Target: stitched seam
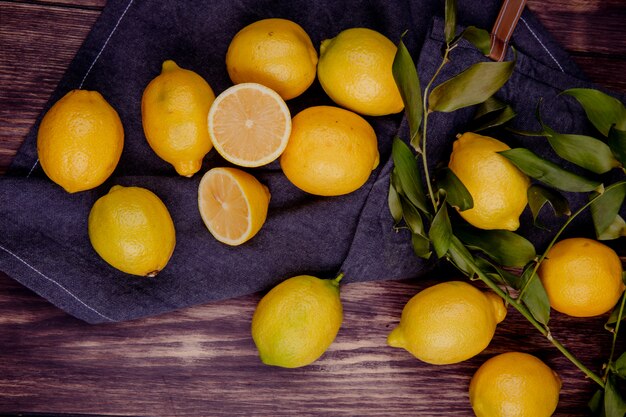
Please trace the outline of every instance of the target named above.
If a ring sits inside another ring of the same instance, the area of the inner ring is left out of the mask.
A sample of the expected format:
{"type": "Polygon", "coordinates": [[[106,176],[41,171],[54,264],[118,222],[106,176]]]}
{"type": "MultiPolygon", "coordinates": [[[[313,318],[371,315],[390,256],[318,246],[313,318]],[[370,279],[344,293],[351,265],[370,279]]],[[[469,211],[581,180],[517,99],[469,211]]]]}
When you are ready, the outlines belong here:
{"type": "Polygon", "coordinates": [[[113,319],[101,313],[92,307],[88,305],[80,299],[70,291],[58,282],[43,273],[23,259],[14,253],[4,247],[0,244],[0,249],[4,250],[7,253],[12,256],[35,272],[39,275],[57,286],[77,301],[82,305],[99,316],[109,321],[114,321],[113,319]]]}
{"type": "MultiPolygon", "coordinates": [[[[86,79],[90,73],[95,64],[108,44],[113,35],[132,4],[134,0],[130,0],[111,31],[100,49],[98,53],[90,65],[83,78],[80,83],[78,88],[81,89],[86,79]]],[[[38,164],[40,159],[37,159],[31,168],[26,177],[28,179],[38,164]]]]}
{"type": "Polygon", "coordinates": [[[556,64],[559,68],[561,72],[565,73],[564,69],[562,67],[558,61],[550,51],[540,39],[523,17],[520,17],[520,19],[525,25],[528,29],[535,39],[548,54],[550,57],[556,64]]]}

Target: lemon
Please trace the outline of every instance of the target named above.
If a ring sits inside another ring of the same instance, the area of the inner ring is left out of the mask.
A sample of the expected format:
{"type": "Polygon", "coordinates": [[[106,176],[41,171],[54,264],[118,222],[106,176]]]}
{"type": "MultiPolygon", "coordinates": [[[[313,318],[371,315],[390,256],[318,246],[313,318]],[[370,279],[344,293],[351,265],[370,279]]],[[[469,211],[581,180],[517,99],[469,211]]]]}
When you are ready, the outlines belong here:
{"type": "Polygon", "coordinates": [[[270,18],[257,21],[243,28],[235,35],[230,44],[226,56],[226,64],[228,73],[234,84],[253,82],[261,84],[274,90],[285,100],[299,96],[313,83],[316,73],[317,53],[308,35],[301,26],[289,20],[276,18],[270,18]]]}
{"type": "Polygon", "coordinates": [[[334,38],[322,41],[320,48],[320,55],[317,72],[319,81],[324,90],[333,101],[339,105],[361,114],[375,116],[391,114],[401,112],[404,106],[399,90],[393,76],[392,67],[397,48],[388,38],[376,31],[365,28],[353,28],[342,31],[334,38]]]}
{"type": "Polygon", "coordinates": [[[198,203],[201,216],[210,233],[219,241],[232,246],[239,245],[247,241],[257,234],[266,220],[270,197],[269,189],[262,184],[252,175],[236,168],[213,168],[206,173],[200,182],[198,192],[198,203]]]}
{"type": "Polygon", "coordinates": [[[474,356],[486,348],[494,335],[497,324],[505,318],[506,312],[502,299],[494,293],[484,293],[467,283],[460,281],[451,281],[432,286],[418,293],[404,307],[399,325],[389,335],[387,341],[390,346],[403,348],[424,362],[438,365],[458,363],[474,356]]]}
{"type": "Polygon", "coordinates": [[[524,174],[511,162],[497,152],[510,149],[507,145],[493,138],[479,135],[470,132],[462,135],[453,143],[453,149],[448,166],[452,170],[465,186],[473,198],[473,208],[460,212],[461,217],[474,226],[485,230],[502,229],[513,231],[519,228],[519,217],[528,203],[527,196],[527,190],[530,184],[528,177],[524,174]]]}
{"type": "Polygon", "coordinates": [[[305,109],[296,115],[292,121],[291,133],[286,148],[280,158],[281,167],[284,173],[293,184],[308,193],[325,196],[335,196],[349,193],[362,186],[379,163],[379,155],[376,135],[373,129],[365,119],[350,111],[331,106],[317,106],[305,109]]]}
{"type": "Polygon", "coordinates": [[[112,187],[108,194],[104,195],[95,202],[88,217],[88,230],[91,243],[96,252],[110,265],[128,274],[153,277],[166,266],[173,252],[175,245],[175,229],[169,213],[163,202],[153,193],[145,188],[135,187],[125,187],[117,185],[112,187]]]}
{"type": "Polygon", "coordinates": [[[259,302],[252,318],[252,335],[261,359],[265,364],[288,368],[293,368],[305,366],[317,360],[329,347],[338,333],[343,317],[342,305],[340,299],[339,282],[341,275],[333,280],[326,280],[308,275],[300,275],[288,279],[271,289],[259,302]]]}
{"type": "Polygon", "coordinates": [[[550,417],[557,407],[561,385],[561,381],[557,374],[538,358],[529,354],[518,352],[508,352],[488,359],[477,371],[470,382],[469,392],[470,402],[477,417],[550,417]]]}
{"type": "Polygon", "coordinates": [[[546,258],[541,264],[538,270],[538,274],[546,290],[552,308],[567,315],[578,317],[591,317],[605,313],[615,306],[625,288],[622,278],[622,267],[621,262],[614,250],[595,240],[584,238],[570,238],[559,241],[548,252],[546,258]]]}
{"type": "Polygon", "coordinates": [[[142,121],[145,136],[150,146],[160,158],[173,165],[178,175],[190,177],[200,170],[203,157],[213,148],[208,131],[208,124],[207,117],[215,96],[209,84],[198,74],[190,70],[180,68],[174,61],[168,60],[162,63],[162,72],[149,83],[143,93],[141,105],[142,121]]]}
{"type": "Polygon", "coordinates": [[[70,193],[91,189],[101,184],[111,175],[120,159],[124,142],[124,129],[117,113],[98,91],[72,90],[53,105],[43,118],[38,130],[37,147],[39,161],[46,175],[54,182],[70,193]]]}

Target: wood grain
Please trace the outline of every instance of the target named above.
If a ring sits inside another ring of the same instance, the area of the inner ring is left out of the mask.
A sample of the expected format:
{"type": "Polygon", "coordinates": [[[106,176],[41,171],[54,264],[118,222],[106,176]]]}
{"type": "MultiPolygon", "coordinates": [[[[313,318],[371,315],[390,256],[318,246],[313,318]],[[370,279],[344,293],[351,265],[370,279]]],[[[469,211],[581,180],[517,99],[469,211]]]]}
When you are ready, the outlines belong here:
{"type": "MultiPolygon", "coordinates": [[[[423,364],[404,351],[387,347],[385,340],[408,298],[434,281],[383,282],[352,284],[341,287],[346,319],[335,342],[321,360],[304,369],[286,370],[261,365],[249,334],[250,318],[261,294],[191,308],[156,317],[124,323],[91,326],[74,319],[0,272],[0,414],[10,412],[182,416],[222,416],[245,415],[276,416],[413,416],[472,416],[466,389],[472,374],[486,358],[501,352],[519,349],[536,355],[559,372],[564,384],[556,416],[587,416],[586,403],[596,387],[513,309],[484,353],[462,364],[440,367],[423,364]]],[[[105,4],[105,0],[38,0],[34,1],[0,1],[0,174],[4,171],[105,4]]],[[[621,0],[529,0],[530,7],[593,80],[606,87],[626,93],[626,38],[619,32],[626,18],[626,3],[621,0]]],[[[581,320],[554,314],[551,324],[552,332],[593,370],[599,372],[610,345],[610,334],[603,330],[604,317],[581,320]]]]}

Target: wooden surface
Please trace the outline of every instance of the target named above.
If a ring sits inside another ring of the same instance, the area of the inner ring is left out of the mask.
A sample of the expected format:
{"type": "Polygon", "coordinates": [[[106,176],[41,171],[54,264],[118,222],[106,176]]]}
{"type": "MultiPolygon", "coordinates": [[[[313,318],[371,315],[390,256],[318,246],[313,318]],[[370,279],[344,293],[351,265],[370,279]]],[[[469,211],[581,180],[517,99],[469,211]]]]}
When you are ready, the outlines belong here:
{"type": "MultiPolygon", "coordinates": [[[[403,306],[413,294],[434,282],[384,282],[343,285],[342,289],[345,318],[338,337],[323,358],[305,369],[285,370],[261,365],[249,334],[250,319],[260,294],[188,309],[156,317],[124,323],[91,326],[69,316],[0,272],[0,412],[178,416],[227,415],[293,416],[306,415],[359,416],[472,416],[466,389],[472,374],[483,361],[495,354],[517,349],[537,355],[560,374],[563,384],[557,416],[587,416],[586,403],[596,388],[512,308],[490,346],[480,355],[461,364],[440,367],[423,364],[404,351],[387,347],[384,339],[398,320],[403,306]]],[[[48,1],[0,1],[0,173],[4,171],[104,5],[104,0],[52,0],[48,1]]],[[[622,0],[532,0],[528,5],[594,81],[615,90],[626,92],[626,38],[622,31],[626,15],[626,3],[622,0]]],[[[581,320],[554,314],[551,324],[552,333],[597,373],[610,347],[610,334],[603,330],[604,317],[581,320]]]]}

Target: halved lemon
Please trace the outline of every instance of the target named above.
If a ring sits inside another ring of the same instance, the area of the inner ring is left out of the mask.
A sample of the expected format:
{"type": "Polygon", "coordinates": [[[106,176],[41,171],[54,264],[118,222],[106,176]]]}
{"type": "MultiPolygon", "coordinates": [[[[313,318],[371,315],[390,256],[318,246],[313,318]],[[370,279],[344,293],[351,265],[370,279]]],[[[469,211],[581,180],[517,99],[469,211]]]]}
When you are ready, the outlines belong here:
{"type": "Polygon", "coordinates": [[[208,128],[214,147],[220,155],[233,164],[246,167],[256,167],[268,164],[279,157],[287,145],[291,130],[291,118],[289,110],[284,100],[273,90],[258,83],[242,83],[229,88],[220,94],[213,103],[210,109],[208,117],[208,128]]]}
{"type": "Polygon", "coordinates": [[[198,195],[198,203],[201,216],[210,233],[220,242],[233,246],[240,245],[255,236],[266,220],[270,197],[269,189],[262,184],[252,175],[236,168],[220,168],[212,169],[205,173],[199,184],[198,195]]]}

